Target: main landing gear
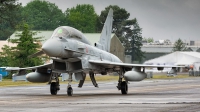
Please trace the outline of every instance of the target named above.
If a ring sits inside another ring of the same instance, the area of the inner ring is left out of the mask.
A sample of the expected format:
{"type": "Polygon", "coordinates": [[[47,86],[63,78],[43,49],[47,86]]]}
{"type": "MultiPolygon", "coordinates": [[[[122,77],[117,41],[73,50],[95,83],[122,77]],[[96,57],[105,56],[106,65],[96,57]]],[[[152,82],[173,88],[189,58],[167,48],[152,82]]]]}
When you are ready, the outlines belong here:
{"type": "Polygon", "coordinates": [[[53,95],[57,95],[57,93],[60,89],[59,80],[58,76],[60,75],[57,73],[52,73],[52,74],[51,81],[48,83],[50,83],[50,93],[53,95]],[[55,80],[55,82],[51,82],[53,80],[55,80]]]}
{"type": "Polygon", "coordinates": [[[121,84],[121,93],[123,94],[127,94],[128,92],[128,86],[126,81],[123,81],[121,84]]]}
{"type": "Polygon", "coordinates": [[[118,85],[117,86],[118,90],[121,90],[122,95],[123,94],[127,94],[128,92],[128,86],[127,81],[122,81],[122,80],[124,76],[123,72],[122,71],[121,69],[119,75],[118,85]]]}
{"type": "Polygon", "coordinates": [[[57,93],[59,89],[59,83],[55,82],[52,82],[50,86],[50,91],[52,95],[57,95],[57,93]]]}

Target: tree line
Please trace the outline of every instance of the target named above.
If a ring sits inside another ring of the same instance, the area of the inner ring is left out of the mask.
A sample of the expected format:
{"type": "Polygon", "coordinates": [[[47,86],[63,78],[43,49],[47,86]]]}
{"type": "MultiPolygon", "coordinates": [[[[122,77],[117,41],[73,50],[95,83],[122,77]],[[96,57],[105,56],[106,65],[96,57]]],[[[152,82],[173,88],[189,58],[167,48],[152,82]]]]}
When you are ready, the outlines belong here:
{"type": "Polygon", "coordinates": [[[112,8],[114,12],[113,19],[114,19],[112,33],[115,33],[125,47],[125,53],[133,56],[133,60],[141,61],[144,56],[142,51],[140,50],[141,46],[142,37],[141,33],[142,31],[136,18],[129,20],[130,13],[116,5],[112,5],[105,7],[105,9],[101,11],[101,14],[99,15],[96,14],[94,6],[89,4],[80,4],[76,6],[71,8],[67,8],[64,12],[60,9],[53,3],[47,2],[49,1],[34,0],[30,2],[24,7],[19,3],[15,0],[1,0],[0,8],[1,6],[10,13],[6,13],[2,8],[1,12],[0,21],[0,26],[1,30],[0,35],[0,40],[4,40],[8,38],[13,32],[17,30],[16,26],[20,24],[25,23],[33,30],[53,30],[60,26],[70,26],[75,28],[85,33],[100,33],[102,29],[108,13],[109,9],[112,8]]]}
{"type": "Polygon", "coordinates": [[[42,63],[42,58],[38,58],[28,59],[28,55],[35,53],[40,46],[35,44],[34,42],[39,40],[31,40],[32,36],[36,34],[36,32],[31,32],[31,30],[53,30],[60,26],[70,26],[75,28],[85,33],[100,33],[102,29],[108,13],[109,9],[112,8],[113,10],[113,26],[112,33],[115,33],[125,48],[125,55],[132,55],[132,61],[141,61],[144,57],[144,52],[141,51],[142,41],[142,29],[139,25],[137,18],[129,19],[130,13],[126,11],[127,10],[116,5],[110,5],[106,7],[102,10],[100,15],[96,14],[94,6],[89,4],[80,4],[76,6],[71,8],[67,8],[64,12],[56,5],[47,1],[35,0],[29,2],[26,6],[22,6],[17,0],[0,0],[0,40],[6,40],[12,34],[17,30],[21,30],[23,34],[18,34],[19,40],[9,40],[13,43],[19,44],[15,47],[3,46],[3,52],[0,53],[0,66],[13,66],[24,67],[37,65],[42,63]]]}

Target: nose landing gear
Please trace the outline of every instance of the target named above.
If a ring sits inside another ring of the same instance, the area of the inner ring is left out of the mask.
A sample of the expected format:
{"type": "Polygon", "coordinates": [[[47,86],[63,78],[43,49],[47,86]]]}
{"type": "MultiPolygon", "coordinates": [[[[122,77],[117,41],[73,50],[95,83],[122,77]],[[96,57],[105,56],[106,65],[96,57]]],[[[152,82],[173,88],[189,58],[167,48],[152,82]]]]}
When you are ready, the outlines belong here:
{"type": "Polygon", "coordinates": [[[71,86],[67,88],[67,94],[68,96],[72,96],[73,94],[73,90],[71,86]]]}
{"type": "Polygon", "coordinates": [[[72,73],[69,73],[69,77],[68,80],[69,82],[67,88],[67,94],[68,96],[72,96],[73,94],[73,90],[71,86],[72,78],[72,73]]]}

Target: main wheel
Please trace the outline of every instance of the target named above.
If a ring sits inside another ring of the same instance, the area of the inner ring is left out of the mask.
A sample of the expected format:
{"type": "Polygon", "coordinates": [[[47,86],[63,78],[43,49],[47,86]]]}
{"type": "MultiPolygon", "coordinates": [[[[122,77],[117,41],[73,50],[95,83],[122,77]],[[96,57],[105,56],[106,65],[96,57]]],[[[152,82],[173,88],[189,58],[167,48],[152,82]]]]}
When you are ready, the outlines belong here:
{"type": "Polygon", "coordinates": [[[128,92],[128,86],[126,82],[127,81],[123,81],[121,84],[121,93],[123,94],[127,94],[128,92]]]}
{"type": "Polygon", "coordinates": [[[58,92],[57,87],[57,86],[56,82],[52,82],[50,86],[50,91],[52,95],[57,95],[57,90],[58,92]]]}
{"type": "Polygon", "coordinates": [[[68,96],[72,96],[73,92],[73,91],[72,87],[68,87],[67,90],[67,92],[68,96]]]}

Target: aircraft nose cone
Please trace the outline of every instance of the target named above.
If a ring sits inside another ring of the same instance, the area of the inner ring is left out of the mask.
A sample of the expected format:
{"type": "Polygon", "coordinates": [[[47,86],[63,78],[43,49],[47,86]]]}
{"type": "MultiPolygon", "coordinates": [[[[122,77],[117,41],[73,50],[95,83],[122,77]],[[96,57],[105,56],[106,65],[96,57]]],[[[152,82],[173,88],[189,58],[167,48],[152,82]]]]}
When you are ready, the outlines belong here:
{"type": "Polygon", "coordinates": [[[42,50],[49,56],[54,57],[59,57],[61,55],[62,45],[61,47],[61,42],[57,40],[53,39],[51,39],[47,40],[42,46],[42,50]]]}

